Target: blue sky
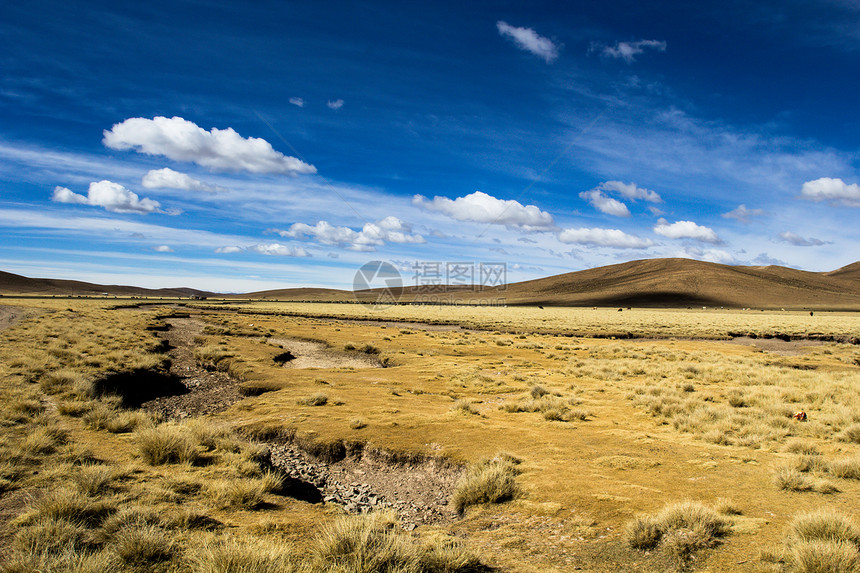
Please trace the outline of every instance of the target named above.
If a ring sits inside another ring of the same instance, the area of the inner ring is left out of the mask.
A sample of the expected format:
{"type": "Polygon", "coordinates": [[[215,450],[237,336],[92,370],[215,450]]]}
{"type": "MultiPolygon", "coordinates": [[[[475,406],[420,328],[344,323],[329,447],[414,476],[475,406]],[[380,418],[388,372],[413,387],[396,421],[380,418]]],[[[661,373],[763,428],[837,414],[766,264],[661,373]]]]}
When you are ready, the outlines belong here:
{"type": "Polygon", "coordinates": [[[371,260],[388,260],[400,268],[408,285],[428,263],[506,263],[510,282],[636,259],[679,256],[739,265],[777,264],[824,272],[860,260],[860,105],[860,6],[853,0],[522,2],[54,2],[37,0],[0,6],[0,269],[19,274],[151,287],[190,286],[224,293],[310,285],[350,288],[356,268],[371,260]]]}

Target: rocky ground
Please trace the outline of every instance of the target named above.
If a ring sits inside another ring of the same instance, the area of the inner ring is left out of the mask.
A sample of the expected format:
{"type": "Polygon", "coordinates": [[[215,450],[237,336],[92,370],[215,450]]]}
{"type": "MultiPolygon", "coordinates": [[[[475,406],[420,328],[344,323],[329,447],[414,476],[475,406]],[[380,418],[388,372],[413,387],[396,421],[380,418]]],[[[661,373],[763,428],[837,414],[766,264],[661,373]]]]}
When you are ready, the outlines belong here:
{"type": "MultiPolygon", "coordinates": [[[[419,525],[437,523],[455,518],[447,502],[463,470],[442,460],[432,459],[396,462],[384,453],[369,448],[336,462],[326,462],[315,458],[293,443],[266,443],[271,452],[271,463],[289,477],[287,488],[293,496],[307,501],[338,504],[348,513],[364,513],[381,508],[392,508],[399,514],[405,529],[412,529],[419,525]]],[[[160,397],[142,404],[145,410],[159,413],[167,419],[179,420],[223,411],[243,398],[237,390],[238,382],[225,373],[208,371],[198,366],[194,357],[195,339],[202,334],[205,324],[200,318],[167,318],[170,328],[161,334],[170,346],[171,374],[179,379],[188,391],[182,394],[160,397]]],[[[289,349],[297,358],[290,363],[288,368],[342,366],[343,357],[331,355],[321,344],[289,339],[278,339],[269,342],[289,349]]],[[[345,360],[362,361],[353,367],[378,367],[370,358],[348,356],[345,360]]]]}
{"type": "Polygon", "coordinates": [[[143,409],[161,414],[165,419],[181,419],[215,413],[223,411],[244,397],[237,392],[238,381],[222,372],[212,372],[198,366],[194,357],[195,338],[202,334],[205,324],[202,320],[194,318],[171,318],[166,321],[171,327],[161,335],[170,345],[171,374],[180,379],[188,392],[184,394],[160,397],[141,404],[143,409]]]}

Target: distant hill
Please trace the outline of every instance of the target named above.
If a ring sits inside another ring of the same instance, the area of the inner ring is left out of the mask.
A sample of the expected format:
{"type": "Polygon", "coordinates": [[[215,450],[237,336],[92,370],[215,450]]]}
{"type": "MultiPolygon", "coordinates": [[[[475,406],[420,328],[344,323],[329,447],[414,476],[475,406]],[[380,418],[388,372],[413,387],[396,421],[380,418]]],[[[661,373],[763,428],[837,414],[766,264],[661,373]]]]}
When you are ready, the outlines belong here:
{"type": "Polygon", "coordinates": [[[828,276],[845,280],[860,281],[860,262],[856,262],[831,272],[826,274],[828,276]]]}
{"type": "Polygon", "coordinates": [[[523,304],[674,307],[699,305],[750,308],[778,308],[783,307],[860,309],[860,281],[853,280],[860,269],[859,263],[852,272],[847,266],[834,274],[809,272],[777,266],[754,267],[732,266],[686,259],[649,259],[607,266],[508,285],[503,294],[510,304],[523,304]]]}
{"type": "Polygon", "coordinates": [[[167,298],[199,296],[212,296],[212,293],[189,288],[178,288],[148,289],[140,287],[116,285],[102,285],[78,281],[55,279],[31,278],[0,271],[0,294],[7,295],[21,294],[26,295],[49,296],[101,296],[105,295],[126,297],[135,296],[163,297],[167,298]]]}
{"type": "MultiPolygon", "coordinates": [[[[406,286],[398,293],[400,302],[433,301],[478,304],[486,300],[516,305],[654,307],[721,306],[732,308],[790,308],[860,310],[860,261],[830,272],[817,273],[776,266],[732,266],[686,259],[671,258],[640,260],[579,271],[482,290],[451,286],[431,296],[415,286],[406,286]]],[[[186,288],[152,289],[124,286],[106,286],[75,281],[36,279],[0,272],[0,294],[85,295],[180,297],[198,296],[215,297],[223,295],[186,288]]],[[[376,300],[381,292],[374,290],[357,292],[320,288],[295,288],[263,291],[229,296],[233,298],[293,301],[350,302],[357,300],[376,300]]]]}

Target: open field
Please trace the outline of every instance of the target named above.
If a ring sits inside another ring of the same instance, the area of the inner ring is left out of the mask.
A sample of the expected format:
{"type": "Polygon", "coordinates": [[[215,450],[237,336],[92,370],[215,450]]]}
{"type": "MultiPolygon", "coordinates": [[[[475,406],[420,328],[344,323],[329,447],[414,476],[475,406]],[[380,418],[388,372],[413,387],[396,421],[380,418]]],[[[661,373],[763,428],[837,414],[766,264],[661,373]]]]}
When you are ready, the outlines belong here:
{"type": "Polygon", "coordinates": [[[375,571],[771,571],[858,570],[860,536],[852,522],[860,490],[860,315],[836,313],[670,310],[413,307],[372,308],[359,305],[217,304],[202,302],[114,309],[115,300],[17,300],[21,319],[0,331],[0,522],[1,571],[375,571]]]}

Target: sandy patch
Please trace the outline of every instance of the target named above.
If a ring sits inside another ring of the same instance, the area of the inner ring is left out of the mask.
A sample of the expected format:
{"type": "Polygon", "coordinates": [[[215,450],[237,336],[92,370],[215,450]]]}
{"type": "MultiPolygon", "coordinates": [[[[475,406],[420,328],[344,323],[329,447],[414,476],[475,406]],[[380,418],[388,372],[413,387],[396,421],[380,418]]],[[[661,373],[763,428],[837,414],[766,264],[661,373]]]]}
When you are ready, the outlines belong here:
{"type": "Polygon", "coordinates": [[[381,366],[376,356],[359,353],[334,350],[323,343],[311,341],[278,337],[268,339],[268,343],[291,353],[295,358],[284,363],[283,367],[289,369],[324,368],[372,368],[381,366]]]}

